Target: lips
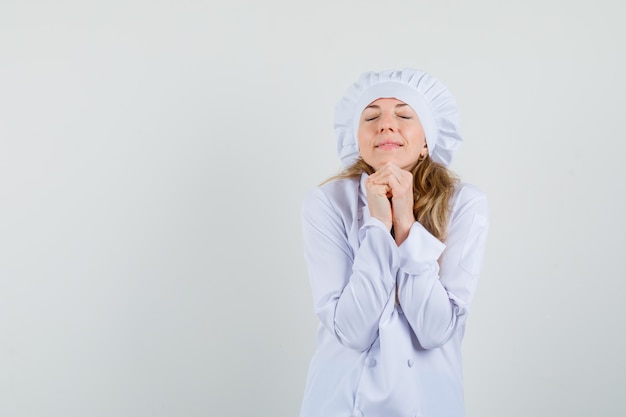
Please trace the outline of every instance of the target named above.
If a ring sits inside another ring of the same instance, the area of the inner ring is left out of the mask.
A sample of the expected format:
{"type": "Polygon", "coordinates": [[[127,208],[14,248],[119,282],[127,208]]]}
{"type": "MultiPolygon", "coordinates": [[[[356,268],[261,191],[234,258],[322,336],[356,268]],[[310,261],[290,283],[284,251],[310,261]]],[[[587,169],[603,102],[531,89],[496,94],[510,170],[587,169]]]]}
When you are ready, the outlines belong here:
{"type": "Polygon", "coordinates": [[[391,140],[385,140],[375,145],[375,148],[382,149],[394,149],[404,146],[399,142],[391,140]]]}

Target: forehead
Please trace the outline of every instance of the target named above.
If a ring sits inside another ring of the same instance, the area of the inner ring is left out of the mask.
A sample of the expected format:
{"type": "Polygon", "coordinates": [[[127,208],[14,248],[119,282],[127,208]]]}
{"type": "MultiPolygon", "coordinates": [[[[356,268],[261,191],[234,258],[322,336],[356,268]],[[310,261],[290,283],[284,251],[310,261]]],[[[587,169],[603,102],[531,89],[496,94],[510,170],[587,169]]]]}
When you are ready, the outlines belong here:
{"type": "Polygon", "coordinates": [[[374,109],[372,110],[383,109],[407,108],[412,110],[411,106],[404,102],[396,98],[391,97],[387,98],[383,97],[384,98],[379,98],[373,101],[366,106],[363,110],[364,111],[368,109],[374,109]]]}
{"type": "Polygon", "coordinates": [[[371,106],[380,105],[389,105],[393,106],[398,105],[406,105],[406,103],[398,99],[393,97],[388,97],[390,98],[379,98],[371,102],[367,107],[371,106]]]}

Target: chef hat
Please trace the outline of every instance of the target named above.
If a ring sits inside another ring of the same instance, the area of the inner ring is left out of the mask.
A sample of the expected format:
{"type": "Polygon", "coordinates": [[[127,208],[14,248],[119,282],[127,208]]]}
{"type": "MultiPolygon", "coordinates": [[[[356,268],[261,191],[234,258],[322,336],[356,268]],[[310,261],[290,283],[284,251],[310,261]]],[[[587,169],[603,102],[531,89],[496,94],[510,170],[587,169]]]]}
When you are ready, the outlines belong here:
{"type": "Polygon", "coordinates": [[[357,160],[359,154],[357,134],[361,113],[369,104],[379,98],[396,98],[411,106],[418,116],[424,130],[430,157],[435,161],[447,166],[450,164],[453,154],[463,141],[459,131],[459,116],[457,104],[447,87],[434,77],[426,72],[406,68],[402,70],[390,70],[379,72],[365,72],[346,92],[335,108],[335,130],[338,140],[338,154],[344,166],[349,166],[357,160]]]}

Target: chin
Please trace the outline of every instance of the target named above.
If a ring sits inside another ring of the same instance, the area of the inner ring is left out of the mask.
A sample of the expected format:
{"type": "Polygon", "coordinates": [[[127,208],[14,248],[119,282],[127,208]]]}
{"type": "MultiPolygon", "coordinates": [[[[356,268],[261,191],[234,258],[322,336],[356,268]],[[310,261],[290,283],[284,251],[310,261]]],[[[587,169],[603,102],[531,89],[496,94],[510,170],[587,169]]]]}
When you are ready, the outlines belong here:
{"type": "Polygon", "coordinates": [[[366,161],[369,165],[373,167],[375,171],[377,171],[388,162],[391,162],[405,170],[410,171],[417,165],[417,161],[411,161],[392,159],[386,159],[376,163],[370,163],[366,161]]]}

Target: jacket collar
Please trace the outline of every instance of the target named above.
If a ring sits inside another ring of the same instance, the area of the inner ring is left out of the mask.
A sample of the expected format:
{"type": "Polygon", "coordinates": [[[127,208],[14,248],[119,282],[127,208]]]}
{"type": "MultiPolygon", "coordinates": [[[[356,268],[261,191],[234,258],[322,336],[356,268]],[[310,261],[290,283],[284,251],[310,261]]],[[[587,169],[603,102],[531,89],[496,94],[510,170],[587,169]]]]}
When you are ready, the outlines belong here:
{"type": "Polygon", "coordinates": [[[358,205],[360,213],[359,217],[363,224],[367,222],[370,218],[370,214],[369,209],[367,203],[367,197],[366,193],[365,182],[369,176],[367,173],[362,173],[361,178],[359,184],[358,197],[359,195],[359,201],[358,205]]]}

